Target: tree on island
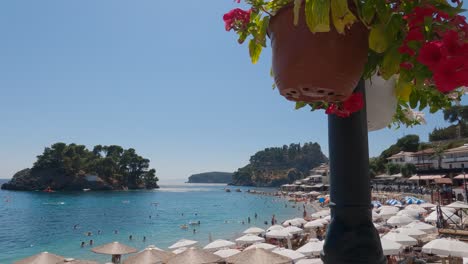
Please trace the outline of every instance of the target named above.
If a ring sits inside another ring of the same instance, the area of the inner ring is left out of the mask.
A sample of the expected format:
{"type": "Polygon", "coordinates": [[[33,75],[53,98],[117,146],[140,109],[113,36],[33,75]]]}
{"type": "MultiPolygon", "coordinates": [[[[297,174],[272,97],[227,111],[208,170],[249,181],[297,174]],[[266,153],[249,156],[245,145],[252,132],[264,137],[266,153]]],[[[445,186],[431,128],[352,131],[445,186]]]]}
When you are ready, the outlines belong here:
{"type": "MultiPolygon", "coordinates": [[[[73,143],[68,145],[60,142],[45,148],[43,153],[37,157],[37,159],[30,171],[28,182],[40,187],[45,182],[62,186],[79,185],[84,175],[96,175],[103,181],[114,188],[128,188],[132,189],[147,188],[158,188],[157,184],[158,180],[155,169],[149,169],[150,160],[138,155],[133,148],[125,149],[117,145],[104,146],[100,145],[95,146],[92,151],[88,150],[85,145],[78,145],[73,143]]],[[[28,178],[24,171],[20,176],[28,178]]],[[[10,184],[15,184],[15,176],[10,184]]]]}

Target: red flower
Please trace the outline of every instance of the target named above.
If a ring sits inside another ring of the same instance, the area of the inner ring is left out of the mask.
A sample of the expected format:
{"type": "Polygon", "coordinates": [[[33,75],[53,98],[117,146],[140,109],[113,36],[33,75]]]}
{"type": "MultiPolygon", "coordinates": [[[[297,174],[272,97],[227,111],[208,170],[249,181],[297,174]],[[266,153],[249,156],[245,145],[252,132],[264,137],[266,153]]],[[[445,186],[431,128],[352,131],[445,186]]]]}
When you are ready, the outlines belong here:
{"type": "Polygon", "coordinates": [[[430,41],[432,42],[425,43],[420,50],[417,60],[424,65],[426,65],[429,69],[433,70],[437,67],[443,56],[441,48],[443,44],[441,41],[430,41]]]}
{"type": "Polygon", "coordinates": [[[225,14],[224,13],[223,19],[225,23],[225,27],[226,31],[230,31],[232,29],[237,30],[244,29],[250,21],[250,18],[251,10],[243,10],[239,8],[237,8],[232,10],[225,14]]]}
{"type": "Polygon", "coordinates": [[[440,62],[440,65],[434,73],[433,78],[438,90],[445,93],[453,90],[463,86],[468,86],[468,62],[466,57],[461,56],[459,57],[448,58],[440,62]]]}
{"type": "Polygon", "coordinates": [[[464,46],[460,40],[459,35],[456,31],[452,30],[450,30],[443,35],[443,50],[445,54],[445,55],[454,56],[461,55],[464,53],[463,46],[464,46]]]}
{"type": "Polygon", "coordinates": [[[408,62],[403,62],[400,64],[400,68],[402,68],[407,70],[411,70],[414,66],[412,63],[408,62]]]}
{"type": "Polygon", "coordinates": [[[422,28],[418,27],[417,27],[410,29],[410,30],[407,35],[405,41],[409,42],[410,41],[422,41],[424,40],[424,36],[422,32],[422,28]]]}
{"type": "Polygon", "coordinates": [[[364,105],[363,96],[362,92],[355,92],[357,93],[353,93],[347,100],[343,102],[343,109],[352,113],[359,111],[363,108],[364,105]]]}
{"type": "Polygon", "coordinates": [[[405,42],[403,45],[398,48],[399,53],[403,54],[407,54],[411,56],[414,56],[415,55],[415,51],[409,47],[405,42]]]}

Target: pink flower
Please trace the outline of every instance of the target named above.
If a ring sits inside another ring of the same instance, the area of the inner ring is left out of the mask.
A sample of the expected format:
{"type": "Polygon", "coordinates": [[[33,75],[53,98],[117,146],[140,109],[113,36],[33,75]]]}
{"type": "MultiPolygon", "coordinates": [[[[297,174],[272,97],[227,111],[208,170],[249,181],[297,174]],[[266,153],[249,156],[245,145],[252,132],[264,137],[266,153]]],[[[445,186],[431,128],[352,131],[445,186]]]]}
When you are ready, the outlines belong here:
{"type": "Polygon", "coordinates": [[[433,70],[437,67],[443,56],[441,48],[443,44],[441,41],[430,41],[432,42],[425,43],[420,50],[419,55],[417,59],[421,64],[426,65],[429,69],[433,70]]]}
{"type": "Polygon", "coordinates": [[[357,93],[353,93],[347,100],[343,102],[343,109],[352,113],[360,111],[363,107],[364,105],[363,96],[362,92],[355,92],[357,93]]]}
{"type": "Polygon", "coordinates": [[[405,42],[403,45],[398,48],[399,53],[403,54],[407,54],[411,56],[414,56],[415,55],[415,51],[409,47],[405,42]]]}
{"type": "Polygon", "coordinates": [[[401,63],[400,64],[400,68],[407,69],[405,70],[410,70],[415,66],[411,63],[409,62],[403,62],[401,63]]]}
{"type": "Polygon", "coordinates": [[[223,19],[225,23],[225,27],[226,31],[230,31],[232,29],[236,30],[245,29],[250,21],[250,18],[251,10],[243,10],[239,8],[236,8],[232,10],[225,14],[224,13],[223,19]]]}
{"type": "Polygon", "coordinates": [[[412,29],[411,28],[407,35],[405,40],[406,42],[413,41],[422,41],[424,40],[424,36],[422,32],[422,28],[418,27],[416,27],[412,29]]]}

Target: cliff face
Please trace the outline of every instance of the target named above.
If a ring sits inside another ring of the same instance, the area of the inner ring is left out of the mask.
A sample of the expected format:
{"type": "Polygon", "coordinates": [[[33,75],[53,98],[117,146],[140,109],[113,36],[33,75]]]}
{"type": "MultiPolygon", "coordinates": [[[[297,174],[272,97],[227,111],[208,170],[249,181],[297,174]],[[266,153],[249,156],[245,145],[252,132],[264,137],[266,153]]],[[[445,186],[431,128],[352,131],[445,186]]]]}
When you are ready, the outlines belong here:
{"type": "Polygon", "coordinates": [[[225,172],[207,172],[205,173],[195,174],[191,175],[188,179],[188,183],[225,183],[227,184],[232,182],[232,177],[233,173],[225,172]]]}
{"type": "Polygon", "coordinates": [[[250,158],[250,163],[244,167],[237,170],[233,176],[233,185],[251,186],[274,187],[293,182],[298,179],[301,179],[309,175],[309,171],[313,168],[328,161],[327,157],[322,153],[320,145],[316,143],[307,143],[302,146],[298,144],[285,145],[282,147],[268,148],[258,152],[250,158]]]}

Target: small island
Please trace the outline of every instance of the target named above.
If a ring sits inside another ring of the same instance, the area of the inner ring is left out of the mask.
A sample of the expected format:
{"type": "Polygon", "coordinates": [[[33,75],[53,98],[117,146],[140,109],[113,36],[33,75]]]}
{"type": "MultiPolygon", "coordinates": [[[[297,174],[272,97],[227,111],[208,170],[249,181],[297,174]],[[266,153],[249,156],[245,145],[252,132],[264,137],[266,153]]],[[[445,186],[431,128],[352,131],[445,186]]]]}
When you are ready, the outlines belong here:
{"type": "Polygon", "coordinates": [[[188,179],[188,183],[218,183],[222,184],[223,183],[228,184],[232,182],[232,179],[233,173],[227,172],[205,172],[207,173],[192,174],[188,179]]]}
{"type": "Polygon", "coordinates": [[[37,157],[37,159],[32,168],[25,169],[17,172],[9,182],[5,183],[1,186],[2,189],[11,190],[33,191],[36,190],[70,191],[85,190],[116,190],[139,189],[150,189],[159,188],[155,169],[149,169],[150,160],[138,155],[133,148],[125,149],[117,145],[104,146],[100,145],[94,146],[91,152],[83,145],[59,143],[55,143],[50,147],[46,147],[43,153],[37,157]]]}

